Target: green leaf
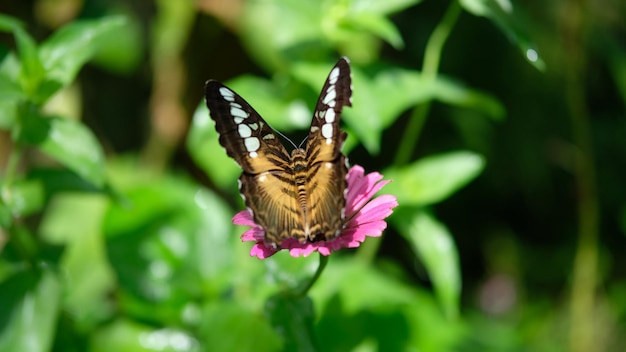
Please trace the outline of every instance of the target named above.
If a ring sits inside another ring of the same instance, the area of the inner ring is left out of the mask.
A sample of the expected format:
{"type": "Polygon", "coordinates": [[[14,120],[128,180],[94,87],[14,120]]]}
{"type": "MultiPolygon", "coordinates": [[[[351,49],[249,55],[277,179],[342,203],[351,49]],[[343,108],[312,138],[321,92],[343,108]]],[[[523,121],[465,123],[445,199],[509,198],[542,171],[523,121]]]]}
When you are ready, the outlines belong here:
{"type": "Polygon", "coordinates": [[[4,32],[8,32],[12,31],[16,28],[19,27],[24,28],[24,23],[17,19],[17,18],[0,13],[0,31],[4,32]]]}
{"type": "Polygon", "coordinates": [[[312,300],[308,297],[296,297],[278,294],[269,298],[266,303],[265,311],[274,329],[282,334],[285,343],[284,350],[291,351],[316,351],[315,343],[313,335],[313,331],[314,313],[312,300]]]}
{"type": "Polygon", "coordinates": [[[249,53],[253,54],[256,61],[260,63],[270,71],[283,70],[295,59],[305,57],[322,57],[326,53],[330,53],[330,48],[328,44],[323,42],[322,22],[331,27],[336,26],[334,22],[335,17],[329,13],[323,13],[322,1],[314,1],[286,0],[278,2],[274,1],[262,0],[245,2],[240,20],[241,38],[249,53]]]}
{"type": "Polygon", "coordinates": [[[120,351],[145,352],[197,352],[205,350],[193,336],[188,332],[180,329],[172,328],[158,328],[121,318],[94,331],[90,336],[89,351],[99,352],[120,351]]]}
{"type": "MultiPolygon", "coordinates": [[[[0,74],[0,106],[3,106],[7,104],[25,98],[24,94],[20,85],[11,78],[1,73],[0,74]]],[[[4,119],[1,116],[0,119],[4,119]]]]}
{"type": "Polygon", "coordinates": [[[394,180],[386,187],[386,191],[397,196],[398,203],[402,205],[426,205],[439,202],[449,197],[480,174],[484,167],[485,161],[480,155],[467,151],[457,151],[423,158],[407,166],[396,168],[392,168],[384,172],[387,178],[394,180]]]}
{"type": "Polygon", "coordinates": [[[392,262],[381,260],[372,265],[365,265],[362,261],[355,258],[333,257],[328,268],[313,287],[311,293],[319,319],[315,328],[319,351],[354,351],[369,345],[377,346],[369,350],[392,351],[408,351],[412,350],[435,351],[445,351],[454,350],[454,346],[458,344],[462,326],[459,320],[446,319],[440,307],[430,293],[410,284],[411,280],[405,276],[404,270],[392,262]]]}
{"type": "Polygon", "coordinates": [[[56,275],[50,270],[44,269],[40,271],[20,271],[0,284],[0,335],[0,351],[22,351],[43,352],[52,350],[52,345],[56,327],[57,318],[60,311],[61,286],[56,275]]]}
{"type": "Polygon", "coordinates": [[[0,129],[11,130],[15,125],[17,114],[17,109],[18,104],[14,102],[4,102],[0,101],[0,129]]]}
{"type": "Polygon", "coordinates": [[[4,195],[4,199],[7,201],[7,205],[11,212],[12,216],[17,218],[26,216],[35,213],[43,208],[44,194],[42,184],[36,181],[26,180],[22,180],[14,183],[8,193],[4,195]]]}
{"type": "Polygon", "coordinates": [[[358,13],[361,12],[366,12],[382,14],[386,15],[389,14],[394,13],[419,3],[423,0],[389,0],[385,1],[373,0],[351,0],[351,10],[358,13]]]}
{"type": "Polygon", "coordinates": [[[41,116],[37,113],[25,113],[24,120],[19,140],[34,145],[44,152],[69,168],[88,181],[99,187],[103,185],[105,176],[103,151],[95,136],[87,127],[75,121],[63,118],[53,117],[47,118],[41,116]]]}
{"type": "Polygon", "coordinates": [[[34,40],[25,30],[20,27],[16,27],[14,30],[21,69],[19,78],[23,89],[27,95],[32,96],[35,94],[44,76],[45,72],[43,64],[38,55],[37,49],[37,45],[34,40]]]}
{"type": "MultiPolygon", "coordinates": [[[[80,68],[93,56],[103,43],[103,39],[112,32],[116,31],[126,23],[125,18],[120,16],[112,16],[94,20],[85,20],[73,22],[56,31],[51,37],[41,44],[39,51],[39,57],[44,64],[47,72],[47,80],[57,83],[59,88],[68,84],[73,81],[80,68]]],[[[51,95],[55,91],[50,91],[45,94],[51,95]]]]}
{"type": "Polygon", "coordinates": [[[206,350],[218,352],[243,351],[283,351],[281,337],[260,314],[251,310],[239,302],[227,301],[213,302],[204,307],[202,314],[202,321],[200,327],[200,336],[207,346],[206,350]]]}
{"type": "Polygon", "coordinates": [[[230,221],[232,214],[216,194],[181,179],[172,177],[154,178],[154,171],[137,172],[137,164],[110,165],[112,184],[126,198],[122,201],[111,204],[104,221],[103,232],[107,235],[106,242],[108,258],[116,275],[125,299],[120,303],[123,310],[130,310],[132,314],[148,320],[179,324],[184,309],[189,303],[189,296],[219,294],[232,285],[233,255],[232,247],[238,236],[232,236],[233,228],[230,221]]]}
{"type": "Polygon", "coordinates": [[[452,237],[447,228],[432,216],[424,211],[410,211],[406,207],[393,216],[392,221],[397,224],[400,232],[407,240],[422,259],[432,281],[437,295],[447,317],[454,318],[458,317],[461,291],[461,280],[458,253],[452,237]]]}
{"type": "Polygon", "coordinates": [[[115,279],[106,257],[105,248],[103,240],[102,225],[104,215],[110,200],[102,194],[88,193],[68,192],[58,194],[48,206],[39,228],[41,236],[46,242],[58,245],[64,248],[60,263],[60,270],[72,279],[65,284],[64,309],[71,313],[72,319],[77,326],[91,328],[110,317],[114,310],[113,303],[106,298],[115,287],[115,279]]]}
{"type": "Polygon", "coordinates": [[[362,13],[349,17],[349,22],[360,30],[363,29],[368,31],[376,35],[386,41],[396,49],[399,50],[404,47],[404,43],[400,33],[392,22],[378,13],[362,13]]]}
{"type": "Polygon", "coordinates": [[[529,24],[522,23],[519,13],[514,10],[513,5],[510,0],[459,0],[465,10],[477,16],[485,17],[492,21],[513,43],[517,45],[528,62],[538,69],[545,70],[545,64],[539,55],[525,27],[529,24]]]}

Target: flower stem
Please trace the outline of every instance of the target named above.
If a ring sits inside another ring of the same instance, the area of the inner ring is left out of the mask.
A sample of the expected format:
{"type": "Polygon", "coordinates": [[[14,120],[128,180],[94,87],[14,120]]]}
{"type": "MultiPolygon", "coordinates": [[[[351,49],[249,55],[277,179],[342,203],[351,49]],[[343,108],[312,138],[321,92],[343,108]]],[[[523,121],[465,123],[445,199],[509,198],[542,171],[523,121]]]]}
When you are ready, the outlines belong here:
{"type": "Polygon", "coordinates": [[[599,330],[595,312],[598,299],[596,291],[600,280],[598,276],[598,248],[600,213],[593,154],[593,145],[585,87],[586,78],[584,73],[588,71],[585,40],[589,32],[589,22],[585,16],[588,5],[581,1],[572,0],[567,3],[569,16],[563,26],[564,52],[570,53],[565,63],[565,98],[571,121],[573,142],[578,148],[574,174],[578,193],[578,240],[574,262],[569,311],[570,317],[569,350],[573,352],[595,350],[597,345],[599,330]]]}
{"type": "Polygon", "coordinates": [[[296,295],[301,297],[305,296],[321,275],[325,268],[328,262],[328,256],[323,255],[319,253],[320,262],[316,272],[310,280],[305,284],[295,291],[296,295]]]}
{"type": "MultiPolygon", "coordinates": [[[[422,75],[427,86],[435,80],[438,73],[442,50],[452,29],[457,21],[462,9],[456,0],[451,2],[442,19],[432,33],[426,45],[422,70],[422,75]]],[[[431,102],[429,101],[415,107],[409,119],[407,127],[403,133],[395,159],[394,164],[398,166],[409,162],[427,116],[430,110],[431,102]]]]}

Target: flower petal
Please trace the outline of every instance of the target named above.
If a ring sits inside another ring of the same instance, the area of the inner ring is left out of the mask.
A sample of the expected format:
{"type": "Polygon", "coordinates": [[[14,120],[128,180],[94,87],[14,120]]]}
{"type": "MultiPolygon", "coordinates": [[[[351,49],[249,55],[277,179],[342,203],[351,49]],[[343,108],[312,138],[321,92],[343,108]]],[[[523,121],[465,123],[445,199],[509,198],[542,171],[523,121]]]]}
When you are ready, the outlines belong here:
{"type": "Polygon", "coordinates": [[[233,225],[234,224],[238,225],[251,226],[257,226],[250,211],[248,210],[244,210],[239,212],[232,218],[233,225]]]}
{"type": "Polygon", "coordinates": [[[262,243],[258,243],[253,246],[250,252],[250,256],[255,256],[259,258],[260,259],[265,259],[271,256],[276,253],[278,251],[270,247],[266,246],[261,242],[262,243]]]}
{"type": "Polygon", "coordinates": [[[363,206],[373,196],[388,183],[391,181],[389,180],[381,181],[383,177],[380,173],[374,172],[363,177],[363,168],[355,166],[350,170],[348,180],[348,193],[346,197],[346,216],[349,218],[363,206]]]}
{"type": "Polygon", "coordinates": [[[391,215],[392,211],[398,204],[395,196],[389,195],[381,195],[363,206],[361,209],[349,222],[350,227],[372,221],[383,219],[391,215]]]}

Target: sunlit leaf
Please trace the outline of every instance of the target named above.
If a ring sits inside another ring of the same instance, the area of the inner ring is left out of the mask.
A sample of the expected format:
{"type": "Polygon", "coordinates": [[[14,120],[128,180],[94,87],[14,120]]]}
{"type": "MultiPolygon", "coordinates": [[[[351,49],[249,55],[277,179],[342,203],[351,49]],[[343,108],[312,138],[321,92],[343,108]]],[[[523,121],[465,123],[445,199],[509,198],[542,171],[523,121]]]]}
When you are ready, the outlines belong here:
{"type": "Polygon", "coordinates": [[[425,157],[407,166],[385,170],[385,177],[394,180],[384,190],[397,196],[399,205],[425,205],[439,202],[449,197],[478,176],[484,167],[485,161],[480,155],[466,151],[461,151],[425,157]]]}
{"type": "Polygon", "coordinates": [[[332,17],[322,11],[322,3],[318,1],[304,1],[294,0],[276,1],[262,0],[245,2],[241,19],[241,34],[243,42],[247,49],[255,58],[259,62],[269,70],[280,70],[289,65],[287,58],[294,58],[300,56],[298,52],[305,52],[319,57],[325,51],[330,53],[330,47],[320,42],[323,37],[322,28],[322,20],[334,21],[332,17]]]}
{"type": "Polygon", "coordinates": [[[105,195],[93,193],[66,192],[57,195],[49,205],[40,226],[40,235],[48,242],[65,247],[60,263],[61,270],[71,279],[66,282],[65,289],[65,309],[71,313],[74,321],[79,326],[93,327],[111,315],[114,308],[106,298],[114,287],[115,280],[106,256],[104,244],[102,240],[102,221],[110,200],[105,195]]]}
{"type": "Polygon", "coordinates": [[[45,352],[51,350],[55,334],[57,319],[59,313],[62,288],[55,273],[47,269],[39,271],[20,271],[0,284],[0,335],[0,351],[22,351],[45,352]]]}
{"type": "Polygon", "coordinates": [[[98,140],[87,127],[75,121],[67,119],[54,117],[47,118],[35,113],[25,115],[20,137],[21,141],[34,145],[38,148],[96,186],[102,186],[104,182],[104,155],[98,140]]]}
{"type": "Polygon", "coordinates": [[[458,316],[461,290],[461,280],[458,253],[453,238],[445,226],[425,211],[410,211],[406,207],[393,216],[393,221],[397,224],[401,234],[406,238],[422,260],[434,285],[435,291],[447,316],[453,318],[458,316]]]}
{"type": "Polygon", "coordinates": [[[545,68],[545,64],[539,55],[536,48],[525,27],[527,25],[522,22],[518,12],[516,12],[510,0],[460,0],[460,4],[469,12],[477,16],[486,17],[497,25],[500,29],[513,43],[517,45],[528,62],[541,71],[545,68]]]}
{"type": "Polygon", "coordinates": [[[44,76],[45,73],[43,64],[38,55],[37,46],[34,40],[25,30],[20,27],[16,27],[14,31],[19,59],[21,66],[20,78],[23,90],[29,95],[34,94],[44,76]]]}
{"type": "Polygon", "coordinates": [[[355,25],[372,33],[383,39],[397,49],[401,49],[404,47],[404,43],[400,33],[392,22],[379,14],[363,13],[364,14],[359,14],[350,18],[350,22],[355,25]]]}
{"type": "Polygon", "coordinates": [[[198,352],[206,350],[200,344],[190,333],[181,329],[171,328],[158,328],[121,318],[94,331],[90,336],[89,351],[99,352],[120,351],[153,352],[198,352]]]}
{"type": "Polygon", "coordinates": [[[12,185],[11,189],[4,195],[4,199],[7,200],[7,205],[12,213],[13,217],[20,218],[41,210],[43,206],[44,194],[42,185],[39,182],[30,180],[20,180],[12,185]]]}
{"type": "Polygon", "coordinates": [[[47,80],[59,82],[59,88],[68,84],[73,81],[80,68],[91,58],[102,43],[102,39],[111,32],[117,30],[125,24],[124,17],[114,16],[93,20],[85,20],[73,22],[58,30],[49,38],[41,44],[39,51],[39,57],[45,66],[47,73],[47,80]]]}
{"type": "Polygon", "coordinates": [[[207,295],[219,295],[231,282],[234,256],[232,246],[237,237],[232,235],[231,214],[227,205],[222,202],[216,194],[182,179],[171,177],[156,178],[147,170],[137,173],[137,166],[129,163],[116,165],[111,172],[112,183],[124,196],[124,200],[111,204],[104,220],[103,231],[106,235],[107,255],[125,296],[121,306],[146,319],[179,323],[183,312],[189,303],[187,297],[203,292],[207,295]],[[158,307],[153,306],[158,301],[158,307]]]}
{"type": "Polygon", "coordinates": [[[409,7],[418,4],[423,0],[390,0],[386,1],[372,0],[350,0],[352,10],[356,12],[367,12],[383,14],[389,14],[405,9],[409,7]]]}

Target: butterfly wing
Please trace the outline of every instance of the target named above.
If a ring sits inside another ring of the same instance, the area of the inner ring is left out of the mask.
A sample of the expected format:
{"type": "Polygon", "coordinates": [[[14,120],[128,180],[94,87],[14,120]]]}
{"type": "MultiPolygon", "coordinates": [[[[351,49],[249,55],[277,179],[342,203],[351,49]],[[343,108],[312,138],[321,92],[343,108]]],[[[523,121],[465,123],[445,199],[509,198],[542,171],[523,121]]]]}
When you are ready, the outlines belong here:
{"type": "Polygon", "coordinates": [[[220,143],[225,149],[228,155],[235,160],[246,173],[257,174],[265,171],[282,169],[289,165],[290,159],[289,155],[274,132],[255,110],[240,96],[222,84],[216,81],[208,81],[206,85],[206,102],[209,109],[211,118],[215,121],[220,143]]]}
{"type": "Polygon", "coordinates": [[[266,241],[276,246],[280,245],[281,240],[289,237],[294,228],[302,228],[301,218],[296,216],[298,211],[290,157],[275,133],[261,117],[245,100],[228,88],[216,81],[208,81],[206,85],[206,100],[211,118],[215,121],[220,143],[226,150],[227,154],[239,164],[244,171],[240,178],[240,191],[248,208],[252,211],[255,222],[264,228],[266,241]]]}
{"type": "Polygon", "coordinates": [[[308,179],[311,180],[308,186],[308,206],[306,218],[309,224],[312,240],[331,240],[339,234],[343,226],[345,215],[345,196],[344,192],[347,186],[345,178],[347,173],[347,159],[340,153],[347,134],[340,129],[340,116],[344,106],[351,106],[351,75],[349,63],[346,58],[341,58],[331,71],[323,87],[317,103],[306,145],[306,149],[308,164],[308,179]]]}

